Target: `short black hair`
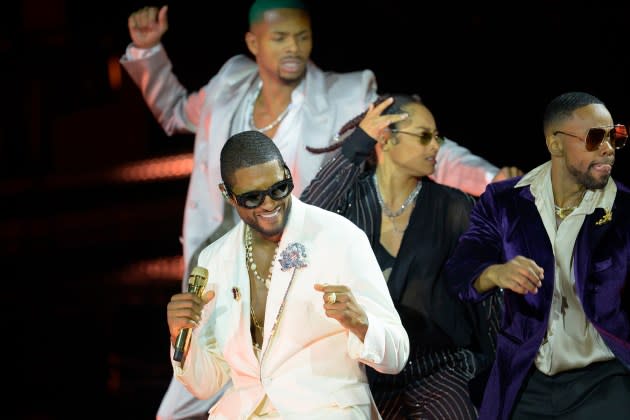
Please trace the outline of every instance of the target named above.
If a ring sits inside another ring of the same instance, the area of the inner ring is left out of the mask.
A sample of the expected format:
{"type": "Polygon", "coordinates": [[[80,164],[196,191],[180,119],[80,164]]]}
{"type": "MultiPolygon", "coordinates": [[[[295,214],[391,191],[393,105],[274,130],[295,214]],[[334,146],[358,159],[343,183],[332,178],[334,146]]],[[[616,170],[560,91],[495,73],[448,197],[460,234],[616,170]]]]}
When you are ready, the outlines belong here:
{"type": "Polygon", "coordinates": [[[225,185],[231,186],[234,174],[237,170],[248,167],[273,161],[277,161],[280,167],[286,167],[283,157],[273,140],[266,135],[256,130],[242,131],[232,136],[225,142],[220,154],[220,169],[222,179],[225,185]]]}
{"type": "Polygon", "coordinates": [[[543,129],[545,133],[550,128],[558,122],[565,120],[571,117],[574,111],[585,106],[597,104],[606,106],[600,99],[588,93],[582,92],[566,92],[552,99],[546,107],[543,117],[543,129]]]}

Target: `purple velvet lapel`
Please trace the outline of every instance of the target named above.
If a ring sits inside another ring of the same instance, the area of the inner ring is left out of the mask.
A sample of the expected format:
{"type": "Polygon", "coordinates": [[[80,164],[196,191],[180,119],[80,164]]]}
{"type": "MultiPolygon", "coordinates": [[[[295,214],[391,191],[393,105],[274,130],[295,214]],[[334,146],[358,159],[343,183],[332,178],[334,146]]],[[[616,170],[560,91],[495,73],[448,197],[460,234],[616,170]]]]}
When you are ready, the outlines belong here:
{"type": "Polygon", "coordinates": [[[576,241],[574,256],[574,260],[576,284],[578,297],[582,300],[584,299],[584,292],[586,280],[589,274],[589,269],[592,269],[592,257],[595,249],[599,247],[601,241],[604,236],[613,225],[612,221],[602,224],[596,224],[604,217],[605,213],[604,209],[600,208],[596,208],[592,214],[586,216],[580,232],[576,241]]]}
{"type": "MultiPolygon", "coordinates": [[[[536,307],[547,307],[553,296],[554,260],[552,246],[537,208],[529,187],[524,187],[515,195],[514,206],[503,222],[507,226],[505,252],[505,261],[509,261],[518,255],[522,255],[533,260],[544,269],[545,275],[542,288],[537,295],[529,294],[525,296],[511,293],[515,300],[520,301],[524,299],[528,305],[536,307]]],[[[546,323],[547,313],[544,319],[539,320],[546,323]]],[[[521,338],[526,339],[527,333],[526,336],[521,338]]]]}

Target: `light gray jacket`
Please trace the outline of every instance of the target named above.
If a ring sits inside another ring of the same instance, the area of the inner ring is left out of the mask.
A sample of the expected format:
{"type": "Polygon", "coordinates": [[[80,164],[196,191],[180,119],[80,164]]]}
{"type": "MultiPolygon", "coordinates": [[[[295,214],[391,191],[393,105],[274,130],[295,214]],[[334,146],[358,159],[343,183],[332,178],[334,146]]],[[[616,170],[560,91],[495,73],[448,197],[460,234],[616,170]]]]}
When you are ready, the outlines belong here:
{"type": "MultiPolygon", "coordinates": [[[[183,231],[184,261],[188,262],[193,252],[222,223],[224,201],[217,186],[221,181],[219,163],[220,151],[229,136],[231,120],[258,73],[257,63],[244,55],[237,55],[228,60],[214,77],[200,91],[189,93],[172,72],[172,65],[162,47],[156,53],[139,60],[122,59],[121,63],[141,91],[148,106],[167,134],[182,133],[195,133],[194,160],[185,210],[183,231]]],[[[297,196],[316,174],[327,155],[310,153],[304,146],[323,147],[331,143],[334,136],[344,123],[363,112],[376,97],[376,81],[373,73],[368,70],[346,73],[324,72],[310,61],[307,67],[305,85],[305,98],[301,110],[303,114],[299,132],[295,132],[295,141],[299,142],[295,165],[298,170],[293,172],[295,187],[294,192],[297,196]]]]}

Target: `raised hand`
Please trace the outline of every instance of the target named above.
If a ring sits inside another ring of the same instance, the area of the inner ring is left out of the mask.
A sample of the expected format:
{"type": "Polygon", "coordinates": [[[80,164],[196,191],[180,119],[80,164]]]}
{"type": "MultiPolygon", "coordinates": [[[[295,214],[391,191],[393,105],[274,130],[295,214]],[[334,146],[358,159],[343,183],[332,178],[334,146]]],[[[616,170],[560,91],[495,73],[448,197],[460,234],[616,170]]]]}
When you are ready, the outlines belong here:
{"type": "Polygon", "coordinates": [[[383,143],[385,139],[384,133],[388,130],[389,125],[403,120],[409,117],[407,113],[381,115],[386,108],[392,104],[393,98],[390,97],[375,106],[374,104],[370,104],[366,113],[359,125],[367,134],[378,142],[383,143]]]}
{"type": "Polygon", "coordinates": [[[134,46],[140,48],[151,48],[159,44],[163,35],[168,30],[168,25],[167,14],[168,6],[164,6],[159,9],[156,7],[145,7],[134,12],[129,16],[128,21],[129,32],[134,46]]]}

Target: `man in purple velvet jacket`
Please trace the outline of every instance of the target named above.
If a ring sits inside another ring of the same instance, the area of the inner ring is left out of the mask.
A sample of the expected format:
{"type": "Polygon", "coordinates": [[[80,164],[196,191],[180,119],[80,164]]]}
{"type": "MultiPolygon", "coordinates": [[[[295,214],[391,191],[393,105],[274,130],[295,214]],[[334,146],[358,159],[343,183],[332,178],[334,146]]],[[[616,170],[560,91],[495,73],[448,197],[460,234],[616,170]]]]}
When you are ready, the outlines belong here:
{"type": "Polygon", "coordinates": [[[505,309],[497,342],[497,353],[481,404],[480,419],[628,419],[630,415],[630,219],[630,190],[610,177],[615,158],[615,150],[624,146],[628,136],[626,126],[614,124],[610,113],[600,100],[586,93],[571,91],[551,100],[544,113],[543,129],[551,159],[522,177],[489,185],[472,211],[469,228],[462,237],[454,254],[447,264],[446,273],[451,289],[463,300],[481,300],[496,287],[504,289],[505,309]]]}

